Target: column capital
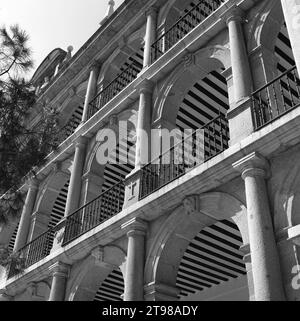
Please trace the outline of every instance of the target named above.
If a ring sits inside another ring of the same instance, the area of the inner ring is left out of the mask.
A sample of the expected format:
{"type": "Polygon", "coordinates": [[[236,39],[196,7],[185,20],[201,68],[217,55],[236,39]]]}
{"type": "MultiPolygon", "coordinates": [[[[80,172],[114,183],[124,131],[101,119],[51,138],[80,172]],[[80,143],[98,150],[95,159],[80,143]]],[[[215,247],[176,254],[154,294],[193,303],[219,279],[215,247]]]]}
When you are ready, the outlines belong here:
{"type": "Polygon", "coordinates": [[[49,271],[51,272],[53,276],[60,276],[66,278],[69,276],[70,271],[70,267],[69,265],[62,262],[57,262],[55,263],[49,267],[49,271]]]}
{"type": "Polygon", "coordinates": [[[156,6],[152,6],[146,10],[145,13],[146,17],[151,16],[156,16],[158,14],[159,8],[156,6]]]}
{"type": "Polygon", "coordinates": [[[37,178],[36,177],[32,177],[31,179],[30,177],[27,183],[28,187],[31,189],[38,189],[39,182],[37,178]]]}
{"type": "Polygon", "coordinates": [[[253,152],[236,162],[232,165],[234,169],[235,169],[241,173],[243,179],[250,176],[261,176],[265,178],[269,177],[270,171],[269,165],[268,161],[259,154],[257,152],[253,152]]]}
{"type": "Polygon", "coordinates": [[[68,170],[72,164],[72,160],[68,159],[64,161],[58,161],[54,163],[51,164],[51,169],[53,173],[61,173],[69,176],[69,170],[68,170]]]}
{"type": "Polygon", "coordinates": [[[88,142],[88,138],[84,136],[80,136],[76,139],[75,143],[75,147],[78,148],[82,149],[85,148],[88,142]]]}
{"type": "Polygon", "coordinates": [[[224,22],[228,25],[229,22],[234,21],[241,22],[241,23],[245,21],[245,13],[241,8],[236,5],[233,5],[220,16],[221,20],[226,21],[224,22]]]}
{"type": "Polygon", "coordinates": [[[148,79],[144,79],[139,83],[137,84],[135,88],[140,91],[139,92],[140,94],[143,93],[148,93],[152,94],[154,85],[154,83],[148,79]]]}
{"type": "Polygon", "coordinates": [[[134,218],[129,221],[125,223],[121,226],[121,229],[126,229],[127,231],[127,235],[128,237],[134,235],[146,235],[148,227],[148,223],[138,218],[134,218]]]}
{"type": "Polygon", "coordinates": [[[96,72],[100,69],[101,65],[101,64],[98,60],[94,60],[90,66],[89,70],[91,71],[89,72],[94,72],[92,71],[96,72]]]}

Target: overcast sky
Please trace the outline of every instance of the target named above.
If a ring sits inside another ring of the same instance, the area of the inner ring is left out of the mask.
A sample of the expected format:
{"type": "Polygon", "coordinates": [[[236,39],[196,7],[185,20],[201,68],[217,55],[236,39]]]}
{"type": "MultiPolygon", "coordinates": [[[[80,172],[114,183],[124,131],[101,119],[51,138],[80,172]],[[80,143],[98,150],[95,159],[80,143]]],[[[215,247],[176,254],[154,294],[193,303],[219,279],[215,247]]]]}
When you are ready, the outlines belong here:
{"type": "MultiPolygon", "coordinates": [[[[4,25],[8,26],[17,23],[30,35],[30,46],[33,51],[33,56],[35,63],[35,69],[53,49],[59,47],[65,50],[71,44],[74,48],[73,54],[78,50],[99,27],[99,23],[105,15],[108,5],[108,0],[13,0],[0,0],[0,26],[4,25]]],[[[115,0],[115,9],[124,1],[122,0],[115,0]]]]}

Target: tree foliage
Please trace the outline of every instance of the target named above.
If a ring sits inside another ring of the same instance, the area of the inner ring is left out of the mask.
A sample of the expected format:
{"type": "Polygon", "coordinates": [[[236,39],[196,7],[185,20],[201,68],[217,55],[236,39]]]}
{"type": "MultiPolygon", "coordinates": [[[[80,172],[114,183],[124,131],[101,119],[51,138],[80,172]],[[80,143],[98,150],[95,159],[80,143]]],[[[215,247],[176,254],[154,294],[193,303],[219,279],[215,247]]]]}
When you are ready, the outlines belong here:
{"type": "Polygon", "coordinates": [[[28,46],[28,42],[29,38],[25,31],[21,30],[18,25],[14,25],[10,27],[10,32],[4,27],[0,28],[1,47],[0,52],[0,77],[6,75],[10,75],[12,72],[16,74],[20,72],[24,73],[30,70],[33,66],[33,62],[31,58],[31,50],[28,46]]]}
{"type": "Polygon", "coordinates": [[[12,26],[9,31],[5,28],[0,28],[0,195],[7,193],[0,200],[0,222],[7,222],[10,215],[14,216],[18,215],[22,206],[22,196],[18,191],[19,187],[24,183],[24,177],[31,171],[33,167],[41,165],[50,151],[56,147],[57,143],[55,139],[57,130],[57,121],[56,112],[46,106],[36,105],[37,99],[33,85],[22,76],[33,67],[33,63],[31,57],[31,51],[28,46],[28,35],[17,26],[12,26]],[[33,125],[30,116],[33,109],[39,107],[39,119],[37,124],[33,125]]]}

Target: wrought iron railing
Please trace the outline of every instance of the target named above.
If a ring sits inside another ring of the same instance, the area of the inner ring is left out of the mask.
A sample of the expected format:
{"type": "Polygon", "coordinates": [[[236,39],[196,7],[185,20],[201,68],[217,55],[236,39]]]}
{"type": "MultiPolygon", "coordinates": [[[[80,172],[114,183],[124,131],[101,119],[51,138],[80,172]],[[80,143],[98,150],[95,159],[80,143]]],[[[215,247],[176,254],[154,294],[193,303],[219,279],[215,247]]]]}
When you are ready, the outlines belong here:
{"type": "Polygon", "coordinates": [[[153,43],[151,47],[151,61],[152,63],[160,57],[167,51],[172,47],[181,39],[198,25],[206,18],[219,8],[225,0],[199,0],[197,4],[195,5],[185,14],[170,28],[153,43]]]}
{"type": "Polygon", "coordinates": [[[300,81],[296,66],[294,66],[276,78],[272,81],[256,91],[252,95],[252,112],[254,127],[257,130],[268,124],[286,113],[300,105],[300,81]]]}
{"type": "Polygon", "coordinates": [[[72,214],[66,218],[63,246],[77,238],[112,217],[120,212],[121,212],[123,204],[125,187],[124,186],[124,181],[122,180],[93,200],[77,210],[72,214]]]}
{"type": "Polygon", "coordinates": [[[19,274],[24,270],[43,259],[49,255],[52,248],[54,238],[55,234],[59,229],[63,227],[64,221],[52,228],[48,229],[48,230],[26,245],[14,254],[15,258],[10,265],[8,271],[8,279],[19,274]]]}
{"type": "Polygon", "coordinates": [[[219,115],[201,128],[197,130],[191,135],[185,138],[166,152],[162,153],[159,157],[141,169],[140,200],[150,194],[179,177],[185,174],[194,167],[207,161],[228,148],[229,136],[228,121],[224,115],[219,115]]]}
{"type": "Polygon", "coordinates": [[[53,244],[56,232],[64,228],[63,240],[62,245],[63,246],[77,238],[117,214],[122,211],[125,189],[124,181],[122,180],[93,200],[77,210],[54,227],[49,229],[38,237],[26,245],[14,254],[17,259],[13,260],[8,269],[8,279],[19,274],[24,270],[48,256],[50,254],[53,244]]]}
{"type": "Polygon", "coordinates": [[[89,119],[99,110],[111,100],[120,92],[132,82],[137,76],[141,70],[141,66],[134,60],[130,65],[119,74],[118,74],[116,78],[111,82],[90,102],[88,108],[87,119],[89,119]]]}
{"type": "Polygon", "coordinates": [[[73,134],[78,126],[79,126],[80,122],[78,122],[78,118],[74,115],[73,115],[63,128],[58,132],[57,137],[57,141],[58,145],[65,141],[67,138],[73,134]]]}

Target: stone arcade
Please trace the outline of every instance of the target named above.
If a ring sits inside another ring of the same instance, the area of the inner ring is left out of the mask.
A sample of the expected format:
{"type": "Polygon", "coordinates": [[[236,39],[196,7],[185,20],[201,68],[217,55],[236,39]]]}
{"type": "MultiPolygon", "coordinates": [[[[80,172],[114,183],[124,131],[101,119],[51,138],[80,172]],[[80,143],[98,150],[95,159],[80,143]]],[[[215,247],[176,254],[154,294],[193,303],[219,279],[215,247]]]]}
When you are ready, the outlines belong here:
{"type": "MultiPolygon", "coordinates": [[[[20,274],[15,264],[1,268],[0,292],[2,301],[137,301],[234,300],[291,301],[300,300],[299,274],[300,238],[300,84],[298,71],[300,67],[299,21],[300,13],[298,1],[276,0],[127,0],[114,11],[114,1],[109,1],[108,10],[97,31],[75,55],[58,48],[52,51],[32,77],[39,101],[59,109],[62,132],[58,149],[47,156],[47,162],[19,188],[25,193],[24,207],[19,219],[0,227],[0,243],[25,261],[24,271],[20,274]],[[165,130],[201,130],[202,136],[192,134],[189,140],[183,139],[180,146],[161,147],[150,133],[155,129],[162,136],[165,130]],[[108,163],[98,163],[97,155],[106,142],[107,132],[115,134],[116,144],[107,155],[108,163]],[[184,155],[182,163],[175,162],[179,154],[184,155]],[[194,152],[201,139],[201,153],[194,152]]],[[[30,118],[27,125],[34,128],[39,120],[39,103],[30,118]]],[[[107,310],[109,314],[122,313],[131,316],[137,311],[107,310]]]]}

